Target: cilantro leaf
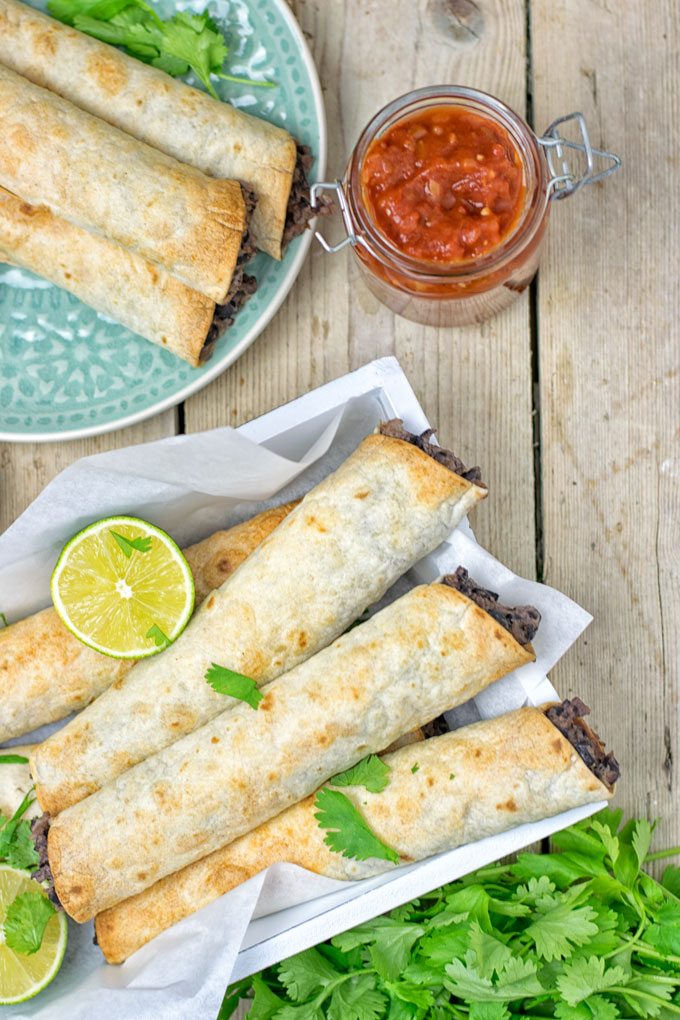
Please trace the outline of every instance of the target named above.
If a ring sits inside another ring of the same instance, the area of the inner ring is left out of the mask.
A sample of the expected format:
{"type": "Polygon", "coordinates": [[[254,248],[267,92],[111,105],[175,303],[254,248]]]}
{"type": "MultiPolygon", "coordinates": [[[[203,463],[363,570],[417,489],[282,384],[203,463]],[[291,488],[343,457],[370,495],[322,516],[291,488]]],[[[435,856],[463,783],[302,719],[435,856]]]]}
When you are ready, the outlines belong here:
{"type": "Polygon", "coordinates": [[[568,902],[561,902],[558,897],[553,896],[545,899],[539,908],[537,917],[526,929],[527,936],[535,943],[537,955],[548,962],[567,957],[572,953],[572,947],[586,944],[598,931],[597,925],[593,922],[596,915],[592,907],[588,906],[575,908],[568,902]]]}
{"type": "Polygon", "coordinates": [[[226,667],[213,663],[206,673],[205,678],[211,687],[219,694],[226,695],[245,702],[256,711],[264,696],[259,690],[255,681],[226,667]]]}
{"type": "Polygon", "coordinates": [[[4,940],[9,948],[27,955],[33,954],[40,949],[47,924],[52,916],[56,913],[56,908],[46,896],[37,891],[20,894],[9,906],[4,921],[4,940]]]}
{"type": "Polygon", "coordinates": [[[278,977],[291,999],[295,1002],[303,1002],[337,976],[335,969],[317,950],[312,948],[297,954],[280,964],[278,970],[278,977]]]}
{"type": "Polygon", "coordinates": [[[382,1015],[387,997],[375,989],[375,978],[367,974],[352,976],[348,981],[340,984],[333,990],[327,1012],[328,1020],[375,1020],[382,1015]]]}
{"type": "Polygon", "coordinates": [[[359,926],[350,932],[336,937],[333,944],[341,948],[350,949],[362,944],[370,946],[369,952],[370,958],[376,970],[383,980],[396,981],[407,965],[414,943],[426,933],[423,926],[395,919],[389,916],[371,921],[359,926]]]}
{"type": "Polygon", "coordinates": [[[228,52],[226,41],[208,14],[193,14],[182,11],[163,21],[151,5],[144,0],[49,0],[48,9],[53,16],[85,33],[110,44],[124,47],[132,55],[175,76],[186,75],[191,69],[214,99],[219,99],[211,80],[213,74],[225,80],[257,87],[272,87],[276,83],[233,76],[222,71],[228,52]]]}
{"type": "Polygon", "coordinates": [[[34,870],[39,866],[40,858],[35,846],[31,833],[30,824],[23,819],[17,826],[7,849],[7,863],[12,867],[21,870],[34,870]]]}
{"type": "Polygon", "coordinates": [[[468,944],[472,962],[482,977],[492,978],[494,973],[500,974],[504,967],[512,958],[512,953],[502,941],[495,937],[490,935],[483,931],[478,921],[471,921],[469,928],[468,944]]]}
{"type": "Polygon", "coordinates": [[[680,899],[680,867],[672,865],[668,865],[664,871],[662,879],[662,885],[676,897],[680,899]]]}
{"type": "Polygon", "coordinates": [[[655,917],[655,922],[648,927],[643,937],[645,942],[657,949],[664,955],[671,955],[680,956],[680,903],[667,902],[658,912],[655,917]]]}
{"type": "Polygon", "coordinates": [[[469,1002],[499,1001],[504,1002],[540,994],[544,989],[538,978],[535,962],[514,957],[509,958],[499,972],[495,984],[490,978],[482,976],[474,965],[474,954],[470,951],[466,956],[466,962],[455,960],[444,968],[448,977],[443,983],[455,995],[469,1002]]]}
{"type": "Polygon", "coordinates": [[[157,647],[164,648],[171,644],[170,640],[167,636],[157,624],[153,624],[146,633],[145,637],[148,639],[152,639],[157,647]]]}
{"type": "Polygon", "coordinates": [[[507,1008],[503,1003],[495,1002],[473,1002],[470,1006],[469,1016],[471,1020],[510,1020],[510,1013],[507,1008]]]}
{"type": "Polygon", "coordinates": [[[390,766],[385,764],[377,755],[371,755],[363,759],[350,769],[336,775],[329,780],[329,784],[335,787],[362,786],[370,792],[379,793],[383,791],[389,783],[390,766]]]}
{"type": "Polygon", "coordinates": [[[252,982],[252,987],[254,992],[254,996],[251,1007],[248,1014],[250,1020],[271,1020],[285,1005],[284,1000],[274,993],[268,986],[260,975],[255,975],[252,982]]]}
{"type": "Polygon", "coordinates": [[[316,818],[321,829],[328,830],[323,842],[332,850],[346,857],[358,860],[366,860],[375,858],[387,860],[396,864],[400,861],[397,852],[382,842],[371,830],[361,814],[348,797],[338,791],[322,788],[315,796],[316,818]]]}
{"type": "Polygon", "coordinates": [[[29,759],[22,755],[7,753],[9,754],[0,754],[0,764],[28,764],[29,759]]]}
{"type": "Polygon", "coordinates": [[[631,842],[638,861],[639,866],[642,867],[649,851],[652,840],[653,830],[653,826],[645,819],[641,819],[636,822],[631,842]]]}
{"type": "Polygon", "coordinates": [[[580,1002],[597,992],[602,992],[613,986],[626,982],[626,976],[624,970],[619,966],[615,966],[605,969],[605,961],[593,956],[574,959],[565,965],[562,974],[557,977],[557,985],[563,997],[569,1005],[575,1006],[580,1002]]]}
{"type": "Polygon", "coordinates": [[[129,539],[109,528],[110,533],[123,553],[127,558],[131,558],[133,552],[136,551],[142,553],[150,552],[152,545],[152,538],[148,536],[140,536],[133,539],[129,539]]]}

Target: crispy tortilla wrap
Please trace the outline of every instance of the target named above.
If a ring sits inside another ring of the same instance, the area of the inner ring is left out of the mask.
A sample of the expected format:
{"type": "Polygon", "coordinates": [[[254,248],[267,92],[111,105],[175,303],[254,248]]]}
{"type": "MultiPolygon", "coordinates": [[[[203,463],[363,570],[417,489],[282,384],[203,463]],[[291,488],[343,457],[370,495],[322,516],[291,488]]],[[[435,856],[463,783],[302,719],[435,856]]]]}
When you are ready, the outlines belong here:
{"type": "MultiPolygon", "coordinates": [[[[14,738],[80,710],[131,669],[135,662],[119,660],[101,654],[83,644],[66,629],[55,611],[49,608],[0,630],[0,686],[2,709],[0,720],[0,742],[14,738]]],[[[214,589],[219,587],[225,580],[278,525],[296,504],[291,503],[265,510],[251,519],[224,531],[220,531],[184,550],[194,577],[197,606],[214,589]]]]}
{"type": "Polygon", "coordinates": [[[310,657],[337,637],[417,561],[436,547],[486,493],[448,452],[434,446],[431,454],[404,440],[378,434],[367,437],[340,468],[314,488],[280,526],[218,591],[208,597],[177,641],[160,656],[140,662],[63,729],[43,743],[31,762],[42,809],[54,815],[237,703],[215,692],[203,678],[213,662],[265,683],[310,657]]]}
{"type": "Polygon", "coordinates": [[[246,205],[240,183],[233,180],[215,180],[137,140],[26,79],[0,64],[0,129],[4,143],[0,147],[0,186],[34,206],[44,206],[59,217],[119,244],[146,259],[218,304],[226,301],[246,227],[246,205]]]}
{"type": "Polygon", "coordinates": [[[96,793],[59,814],[49,830],[48,857],[56,894],[68,914],[82,922],[247,833],[310,794],[331,776],[390,744],[405,732],[468,700],[495,680],[534,658],[531,645],[523,646],[475,602],[445,583],[419,586],[267,686],[257,711],[243,703],[128,771],[96,793]]]}
{"type": "Polygon", "coordinates": [[[195,166],[209,176],[245,181],[259,197],[252,228],[259,248],[276,258],[281,258],[281,246],[296,161],[296,143],[287,131],[219,101],[108,45],[83,34],[15,0],[0,0],[0,61],[34,83],[60,95],[82,109],[181,162],[195,166]]]}
{"type": "MultiPolygon", "coordinates": [[[[387,754],[383,759],[390,767],[389,786],[378,795],[358,787],[342,789],[362,814],[372,831],[385,843],[398,852],[402,863],[412,862],[578,806],[611,798],[617,773],[610,755],[596,754],[597,761],[589,767],[571,741],[557,730],[541,709],[527,707],[387,754]]],[[[286,861],[333,879],[361,879],[380,874],[394,866],[382,860],[355,861],[330,850],[315,817],[314,795],[309,797],[227,846],[166,877],[143,892],[96,916],[97,942],[109,963],[120,963],[156,935],[273,864],[286,861]]]]}

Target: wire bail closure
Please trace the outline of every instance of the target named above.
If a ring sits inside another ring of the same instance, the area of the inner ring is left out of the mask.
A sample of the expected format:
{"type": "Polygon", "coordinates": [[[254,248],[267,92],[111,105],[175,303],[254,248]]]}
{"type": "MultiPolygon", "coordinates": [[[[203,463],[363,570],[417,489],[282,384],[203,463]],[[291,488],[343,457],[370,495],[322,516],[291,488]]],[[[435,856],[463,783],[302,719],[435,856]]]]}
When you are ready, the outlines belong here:
{"type": "MultiPolygon", "coordinates": [[[[595,148],[591,144],[585,118],[581,112],[574,112],[554,120],[544,134],[536,139],[544,151],[550,175],[547,187],[547,194],[550,199],[560,200],[576,193],[585,185],[596,183],[620,169],[622,162],[620,157],[613,153],[595,148]],[[572,169],[568,159],[568,151],[582,153],[585,158],[585,172],[578,176],[572,169]],[[578,127],[582,141],[578,142],[563,137],[558,130],[559,126],[573,121],[578,127]],[[609,162],[602,170],[595,171],[595,157],[609,162]]],[[[318,230],[313,235],[327,253],[335,254],[349,245],[354,246],[365,243],[362,237],[356,234],[342,182],[337,180],[314,183],[310,189],[310,203],[313,208],[318,208],[318,200],[324,191],[330,191],[334,193],[338,203],[346,232],[345,238],[332,246],[318,230]]]]}
{"type": "Polygon", "coordinates": [[[585,118],[581,112],[574,112],[554,120],[544,134],[536,139],[543,148],[551,177],[548,183],[548,194],[551,199],[560,200],[574,194],[585,185],[595,183],[609,176],[620,168],[622,164],[621,158],[610,152],[594,148],[591,144],[585,118]],[[579,178],[572,170],[565,149],[580,152],[585,156],[586,170],[579,178]],[[575,121],[580,132],[581,142],[572,141],[561,136],[558,130],[559,125],[575,121]],[[608,161],[609,165],[595,173],[595,157],[608,161]]]}

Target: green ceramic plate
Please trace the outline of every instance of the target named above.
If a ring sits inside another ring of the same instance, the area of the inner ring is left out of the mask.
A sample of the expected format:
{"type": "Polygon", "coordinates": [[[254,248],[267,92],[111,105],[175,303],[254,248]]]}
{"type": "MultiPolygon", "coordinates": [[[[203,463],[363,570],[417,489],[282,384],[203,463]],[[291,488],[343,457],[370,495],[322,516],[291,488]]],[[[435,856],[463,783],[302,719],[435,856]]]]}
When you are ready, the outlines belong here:
{"type": "MultiPolygon", "coordinates": [[[[85,306],[69,294],[27,272],[0,263],[0,439],[32,442],[88,436],[130,425],[179,403],[223,372],[256,339],[282,303],[297,276],[312,239],[309,230],[289,246],[282,263],[260,254],[251,265],[259,287],[218,344],[207,366],[196,369],[85,306]]],[[[169,16],[175,8],[200,12],[207,6],[225,34],[230,48],[228,65],[232,73],[253,77],[255,71],[278,83],[277,89],[253,89],[224,82],[217,86],[223,97],[239,107],[287,128],[297,139],[310,146],[316,157],[311,179],[323,179],[326,151],[326,130],[324,108],[317,73],[301,31],[284,0],[178,0],[156,0],[161,15],[169,16]]]]}

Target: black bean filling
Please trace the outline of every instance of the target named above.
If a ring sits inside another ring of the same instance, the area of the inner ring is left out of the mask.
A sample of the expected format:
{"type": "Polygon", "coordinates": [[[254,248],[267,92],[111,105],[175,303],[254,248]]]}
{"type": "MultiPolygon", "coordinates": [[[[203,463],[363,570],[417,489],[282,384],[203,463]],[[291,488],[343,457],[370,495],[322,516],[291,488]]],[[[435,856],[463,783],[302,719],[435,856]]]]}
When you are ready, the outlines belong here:
{"type": "Polygon", "coordinates": [[[467,570],[460,565],[454,574],[445,576],[441,582],[456,589],[472,600],[506,629],[521,645],[527,645],[532,641],[538,629],[541,619],[540,612],[534,607],[529,605],[510,607],[498,602],[498,594],[483,588],[470,578],[467,570]]]}
{"type": "Polygon", "coordinates": [[[46,883],[46,887],[49,898],[57,907],[61,906],[55,890],[53,878],[49,864],[47,844],[50,825],[50,818],[46,813],[31,821],[31,832],[40,861],[38,868],[31,877],[41,883],[46,883]]]}
{"type": "Polygon", "coordinates": [[[604,743],[597,734],[587,726],[582,717],[590,714],[590,708],[578,697],[551,706],[545,710],[546,716],[572,745],[592,773],[608,787],[612,788],[620,776],[620,767],[614,755],[606,752],[604,743]]]}
{"type": "Polygon", "coordinates": [[[481,472],[479,467],[467,469],[461,460],[452,452],[431,442],[436,430],[431,428],[418,435],[410,432],[404,428],[402,419],[396,418],[380,424],[379,431],[383,435],[410,443],[418,448],[448,469],[469,481],[485,487],[481,479],[481,472]]]}
{"type": "Polygon", "coordinates": [[[311,207],[310,189],[308,178],[313,162],[313,156],[310,148],[297,143],[297,156],[288,203],[282,242],[284,248],[292,240],[303,233],[310,221],[317,215],[326,215],[332,212],[334,207],[332,201],[325,197],[320,198],[316,208],[311,207]]]}
{"type": "Polygon", "coordinates": [[[236,315],[247,299],[257,288],[257,281],[255,277],[246,273],[245,268],[258,252],[249,227],[250,222],[257,200],[254,192],[241,182],[241,186],[246,209],[246,224],[234,274],[224,303],[216,305],[212,323],[209,329],[200,357],[201,363],[205,363],[211,356],[217,340],[234,322],[236,315]]]}

